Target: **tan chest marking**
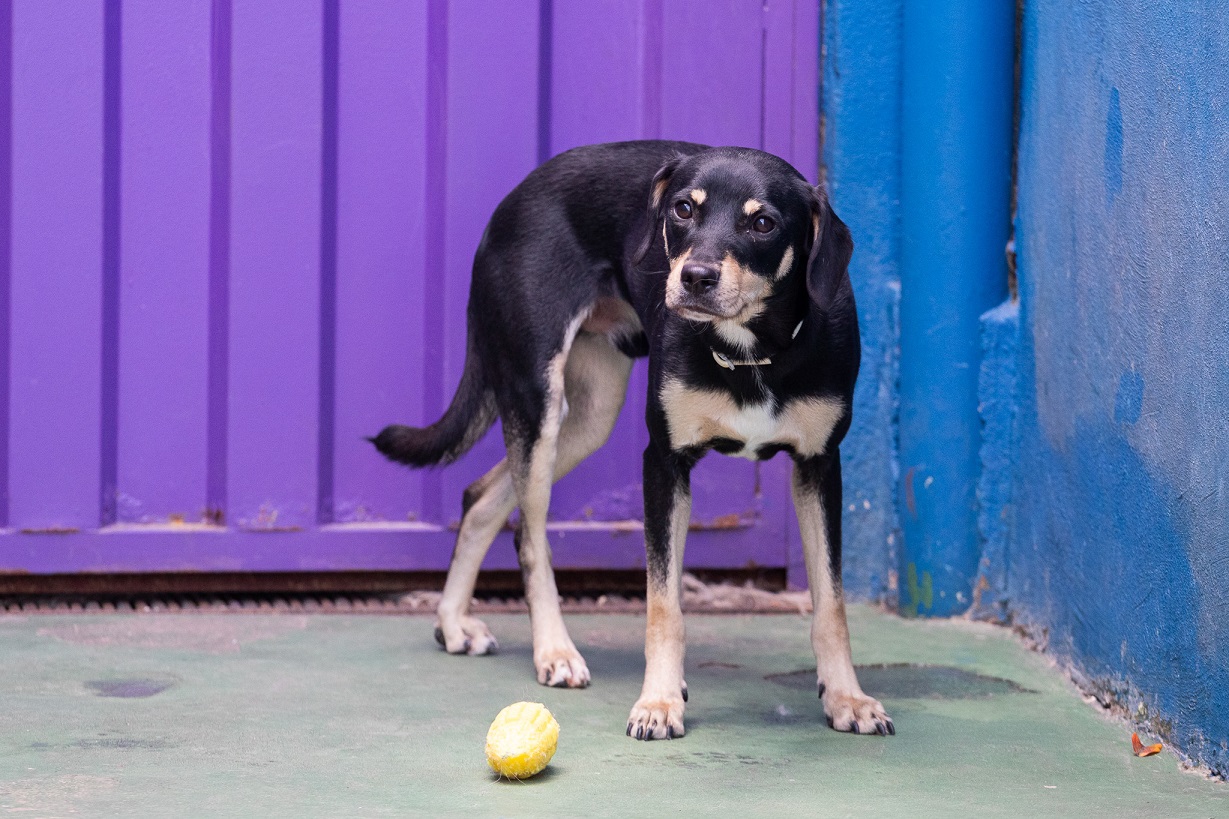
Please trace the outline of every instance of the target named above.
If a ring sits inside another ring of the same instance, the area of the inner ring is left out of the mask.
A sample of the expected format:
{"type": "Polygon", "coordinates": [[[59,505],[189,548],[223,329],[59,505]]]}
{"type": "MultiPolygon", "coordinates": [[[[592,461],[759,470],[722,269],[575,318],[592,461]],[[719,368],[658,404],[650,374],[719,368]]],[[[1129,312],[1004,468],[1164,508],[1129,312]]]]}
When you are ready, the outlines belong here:
{"type": "Polygon", "coordinates": [[[846,411],[843,403],[833,398],[810,397],[791,400],[774,413],[770,404],[749,405],[741,408],[725,393],[688,387],[675,379],[667,379],[661,390],[661,400],[666,413],[672,448],[678,448],[705,444],[715,438],[726,438],[745,442],[742,450],[734,455],[754,460],[758,449],[765,444],[786,445],[802,456],[822,455],[833,430],[846,411]]]}

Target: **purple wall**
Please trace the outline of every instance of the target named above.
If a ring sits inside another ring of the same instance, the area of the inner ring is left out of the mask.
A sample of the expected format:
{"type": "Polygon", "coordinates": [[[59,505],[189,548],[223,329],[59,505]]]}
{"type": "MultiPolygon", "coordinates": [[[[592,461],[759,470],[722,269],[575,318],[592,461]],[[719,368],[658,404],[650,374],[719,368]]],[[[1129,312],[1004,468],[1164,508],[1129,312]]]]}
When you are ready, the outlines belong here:
{"type": "MultiPolygon", "coordinates": [[[[69,9],[35,0],[0,1],[0,240],[0,315],[4,322],[0,403],[0,571],[403,569],[445,567],[462,488],[502,455],[496,433],[450,470],[413,472],[384,463],[362,438],[390,422],[425,423],[442,412],[461,373],[469,264],[487,217],[500,198],[540,161],[577,144],[658,136],[765,148],[784,156],[813,179],[817,172],[817,0],[678,1],[428,0],[267,0],[112,0],[69,9]]],[[[609,444],[558,485],[553,504],[555,552],[560,566],[642,566],[639,485],[645,371],[638,366],[623,416],[609,444]]],[[[694,477],[696,532],[689,544],[690,565],[786,565],[793,533],[783,458],[763,465],[714,457],[694,477]]],[[[497,543],[488,565],[514,566],[512,548],[497,543]]]]}

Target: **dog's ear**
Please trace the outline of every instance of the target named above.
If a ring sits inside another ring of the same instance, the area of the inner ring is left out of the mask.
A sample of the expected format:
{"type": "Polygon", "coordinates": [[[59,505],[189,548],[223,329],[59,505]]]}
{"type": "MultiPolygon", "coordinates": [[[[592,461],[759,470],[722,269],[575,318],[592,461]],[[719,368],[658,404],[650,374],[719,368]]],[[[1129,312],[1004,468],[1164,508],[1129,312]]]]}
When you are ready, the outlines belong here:
{"type": "Polygon", "coordinates": [[[826,313],[841,293],[850,291],[848,267],[853,251],[853,243],[851,234],[847,227],[831,209],[825,191],[822,187],[813,189],[811,246],[808,261],[806,286],[811,300],[826,313]]]}
{"type": "Polygon", "coordinates": [[[670,159],[656,172],[650,185],[646,221],[645,235],[632,260],[635,266],[639,266],[651,247],[660,229],[663,217],[664,196],[675,171],[684,158],[681,154],[670,159]]]}

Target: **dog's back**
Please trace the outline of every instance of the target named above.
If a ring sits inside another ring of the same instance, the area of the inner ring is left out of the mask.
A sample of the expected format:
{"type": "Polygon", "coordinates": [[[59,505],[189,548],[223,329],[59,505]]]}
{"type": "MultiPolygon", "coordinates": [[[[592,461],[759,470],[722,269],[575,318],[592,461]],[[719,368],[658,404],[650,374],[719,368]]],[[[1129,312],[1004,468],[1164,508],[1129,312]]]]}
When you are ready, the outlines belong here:
{"type": "Polygon", "coordinates": [[[594,325],[609,325],[611,339],[623,353],[634,356],[646,353],[634,319],[616,304],[631,302],[624,275],[631,236],[639,236],[646,228],[645,205],[654,173],[669,159],[702,152],[706,146],[679,141],[649,140],[583,146],[563,152],[531,172],[496,208],[476,249],[469,303],[466,361],[460,384],[447,411],[436,423],[419,428],[391,424],[370,440],[389,459],[415,467],[450,464],[465,453],[486,433],[499,413],[493,395],[499,381],[525,373],[551,354],[558,341],[558,328],[586,308],[592,308],[594,325]]]}

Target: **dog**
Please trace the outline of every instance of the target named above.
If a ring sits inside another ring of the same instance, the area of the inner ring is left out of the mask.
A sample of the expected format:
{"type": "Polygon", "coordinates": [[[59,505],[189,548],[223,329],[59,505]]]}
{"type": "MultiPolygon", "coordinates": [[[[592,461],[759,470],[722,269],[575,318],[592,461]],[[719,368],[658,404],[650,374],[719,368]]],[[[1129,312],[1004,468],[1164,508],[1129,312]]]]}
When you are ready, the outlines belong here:
{"type": "Polygon", "coordinates": [[[476,251],[468,310],[467,352],[459,387],[442,418],[426,428],[389,425],[370,441],[389,459],[415,467],[452,463],[500,418],[508,456],[464,491],[463,516],[438,612],[436,639],[451,653],[486,654],[498,647],[489,629],[467,612],[481,561],[515,506],[521,508],[515,541],[530,610],[535,670],[544,686],[586,687],[591,676],[562,619],[546,534],[551,485],[606,441],[623,403],[634,358],[649,357],[648,446],[643,455],[644,527],[647,558],[646,668],[643,687],[625,728],[628,735],[643,740],[681,737],[685,734],[684,628],[681,606],[682,558],[690,514],[689,471],[709,450],[762,461],[784,451],[794,460],[792,487],[814,606],[811,638],[817,661],[818,691],[829,726],[841,732],[895,734],[895,726],[878,701],[862,693],[852,663],[841,584],[841,481],[839,445],[848,428],[861,350],[854,298],[847,269],[853,248],[850,232],[831,209],[824,188],[812,187],[788,162],[759,150],[651,140],[594,145],[563,152],[531,172],[496,208],[476,251]]]}

